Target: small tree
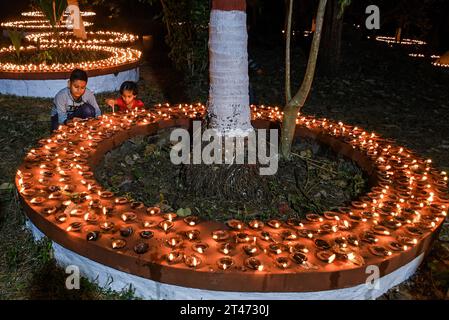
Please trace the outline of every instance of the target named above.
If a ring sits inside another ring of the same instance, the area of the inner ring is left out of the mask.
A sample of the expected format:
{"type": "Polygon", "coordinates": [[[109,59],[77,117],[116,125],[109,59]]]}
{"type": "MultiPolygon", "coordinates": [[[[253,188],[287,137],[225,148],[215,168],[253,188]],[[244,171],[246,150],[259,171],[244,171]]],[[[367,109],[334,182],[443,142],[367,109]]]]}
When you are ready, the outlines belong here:
{"type": "Polygon", "coordinates": [[[64,12],[67,7],[67,0],[39,0],[39,5],[42,11],[48,20],[52,28],[54,35],[57,40],[59,39],[59,34],[57,28],[60,24],[61,18],[64,12]]]}

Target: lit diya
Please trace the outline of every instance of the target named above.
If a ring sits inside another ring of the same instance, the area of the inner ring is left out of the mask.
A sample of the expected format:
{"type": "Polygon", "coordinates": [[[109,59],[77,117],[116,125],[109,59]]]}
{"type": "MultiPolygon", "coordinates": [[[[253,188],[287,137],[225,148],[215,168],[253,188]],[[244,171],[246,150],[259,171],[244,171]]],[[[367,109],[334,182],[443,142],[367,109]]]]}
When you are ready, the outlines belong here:
{"type": "Polygon", "coordinates": [[[281,227],[282,223],[281,221],[275,219],[273,219],[269,221],[268,220],[267,225],[268,225],[273,228],[277,229],[281,227]]]}
{"type": "Polygon", "coordinates": [[[197,240],[199,238],[200,232],[199,230],[188,230],[190,231],[186,231],[185,234],[186,238],[190,240],[197,240]]]}
{"type": "Polygon", "coordinates": [[[257,255],[259,252],[259,250],[257,246],[255,245],[244,245],[243,248],[243,250],[247,255],[252,256],[257,255]]]}
{"type": "Polygon", "coordinates": [[[225,270],[232,266],[234,264],[234,260],[230,257],[229,256],[225,256],[218,259],[217,264],[220,269],[225,270]]]}
{"type": "Polygon", "coordinates": [[[56,206],[52,206],[50,207],[46,207],[41,210],[41,213],[44,215],[49,215],[53,214],[58,210],[56,206]]]}
{"type": "Polygon", "coordinates": [[[100,197],[103,198],[109,198],[113,197],[114,193],[110,191],[101,191],[103,192],[99,192],[100,197]]]}
{"type": "Polygon", "coordinates": [[[286,269],[290,267],[291,263],[287,257],[277,257],[275,260],[275,262],[276,266],[280,269],[286,269]]]}
{"type": "Polygon", "coordinates": [[[80,231],[82,226],[81,222],[74,222],[70,224],[66,229],[66,231],[70,232],[70,231],[74,232],[78,232],[80,231]]]}
{"type": "Polygon", "coordinates": [[[301,229],[300,229],[296,231],[299,237],[305,238],[312,239],[317,232],[313,230],[301,229]]]}
{"type": "Polygon", "coordinates": [[[206,250],[207,250],[209,246],[207,244],[203,243],[196,243],[192,245],[192,249],[197,252],[201,254],[204,254],[206,250]]]}
{"type": "Polygon", "coordinates": [[[272,253],[278,255],[276,254],[280,254],[285,250],[287,250],[286,246],[280,243],[273,243],[268,246],[268,250],[272,253]]]}
{"type": "Polygon", "coordinates": [[[152,220],[145,220],[143,223],[143,227],[146,228],[151,228],[157,226],[158,223],[156,221],[152,220]]]}
{"type": "Polygon", "coordinates": [[[220,242],[218,241],[223,241],[227,240],[230,236],[228,232],[225,230],[217,230],[212,232],[212,237],[215,241],[220,242]]]}
{"type": "Polygon", "coordinates": [[[322,222],[323,220],[323,219],[320,215],[311,213],[307,214],[306,215],[306,219],[311,222],[322,222]]]}
{"type": "Polygon", "coordinates": [[[115,199],[115,203],[121,205],[128,203],[128,199],[125,197],[118,197],[115,199]]]}
{"type": "Polygon", "coordinates": [[[149,207],[148,209],[147,207],[147,211],[146,209],[147,214],[151,215],[155,215],[160,213],[160,211],[161,211],[159,207],[149,207]]]}
{"type": "Polygon", "coordinates": [[[323,251],[318,251],[316,254],[317,258],[322,261],[330,264],[331,263],[335,260],[336,256],[336,254],[331,251],[327,250],[321,250],[323,251]]]}
{"type": "Polygon", "coordinates": [[[177,216],[177,214],[175,213],[168,213],[163,215],[163,219],[170,221],[170,222],[174,220],[177,216]]]}
{"type": "Polygon", "coordinates": [[[32,198],[30,201],[30,203],[34,204],[35,205],[40,205],[46,201],[47,200],[43,197],[34,197],[36,198],[32,198]]]}
{"type": "Polygon", "coordinates": [[[84,220],[89,223],[93,224],[97,222],[99,218],[98,215],[92,212],[89,212],[84,215],[84,220]]]}
{"type": "Polygon", "coordinates": [[[141,202],[132,202],[130,205],[131,209],[137,210],[145,208],[144,204],[141,202]]]}
{"type": "Polygon", "coordinates": [[[302,227],[304,226],[301,221],[300,219],[294,218],[290,218],[286,221],[287,225],[295,227],[302,227]]]}
{"type": "Polygon", "coordinates": [[[112,230],[114,227],[115,226],[113,222],[106,222],[108,221],[105,222],[101,224],[100,223],[100,227],[103,231],[107,231],[105,232],[112,230]]]}
{"type": "Polygon", "coordinates": [[[63,213],[60,213],[55,216],[55,220],[59,223],[63,223],[63,222],[67,221],[68,217],[67,214],[63,213]]]}
{"type": "Polygon", "coordinates": [[[185,223],[189,226],[194,226],[198,224],[200,220],[201,219],[197,216],[194,216],[190,215],[188,216],[183,219],[185,223]]]}
{"type": "Polygon", "coordinates": [[[129,211],[130,212],[125,212],[121,215],[121,219],[125,222],[130,222],[134,221],[137,217],[137,214],[133,212],[129,211]]]}
{"type": "Polygon", "coordinates": [[[316,247],[319,249],[323,250],[327,250],[331,248],[330,244],[325,240],[321,239],[316,239],[315,242],[316,247]]]}
{"type": "Polygon", "coordinates": [[[258,220],[253,220],[249,222],[249,224],[250,228],[255,229],[260,229],[264,227],[264,223],[262,221],[258,220]]]}
{"type": "Polygon", "coordinates": [[[261,239],[267,241],[275,241],[272,238],[270,233],[265,231],[262,231],[261,234],[261,239]]]}
{"type": "Polygon", "coordinates": [[[113,241],[112,239],[111,247],[114,249],[121,249],[125,247],[126,245],[126,241],[123,239],[114,239],[113,241]]]}
{"type": "Polygon", "coordinates": [[[176,264],[181,262],[184,258],[182,251],[178,250],[174,250],[172,251],[166,255],[166,261],[170,264],[176,264]]]}
{"type": "Polygon", "coordinates": [[[159,227],[167,233],[169,229],[170,230],[174,225],[174,223],[170,221],[164,220],[159,223],[159,227]]]}
{"type": "Polygon", "coordinates": [[[234,237],[235,241],[238,243],[242,243],[249,242],[251,240],[250,236],[246,233],[242,232],[238,232],[234,237]]]}
{"type": "Polygon", "coordinates": [[[166,245],[173,248],[177,247],[181,245],[183,241],[181,237],[177,236],[173,236],[165,241],[166,245]]]}
{"type": "Polygon", "coordinates": [[[247,258],[244,263],[246,267],[253,270],[262,271],[264,267],[261,261],[258,259],[254,257],[249,257],[251,258],[247,258]]]}
{"type": "Polygon", "coordinates": [[[300,252],[305,254],[309,252],[309,250],[304,244],[298,243],[291,246],[290,245],[289,251],[292,253],[300,252]]]}
{"type": "Polygon", "coordinates": [[[87,233],[86,238],[87,241],[95,241],[99,239],[100,237],[100,232],[96,231],[91,231],[87,233]]]}
{"type": "Polygon", "coordinates": [[[281,235],[282,239],[285,240],[290,241],[295,240],[297,239],[297,235],[293,232],[289,230],[286,230],[282,231],[280,235],[281,235]]]}
{"type": "Polygon", "coordinates": [[[201,264],[202,262],[201,258],[194,254],[186,256],[184,260],[186,265],[192,268],[195,268],[201,264]]]}
{"type": "Polygon", "coordinates": [[[228,255],[234,251],[235,247],[235,245],[229,242],[225,242],[220,245],[219,244],[218,251],[225,254],[226,255],[228,255]]]}
{"type": "Polygon", "coordinates": [[[298,264],[302,264],[307,261],[307,257],[304,253],[298,252],[294,252],[294,253],[290,255],[290,257],[294,262],[298,264]]]}
{"type": "Polygon", "coordinates": [[[236,230],[240,230],[242,229],[244,224],[243,223],[242,221],[235,219],[230,219],[232,220],[228,220],[226,223],[230,228],[236,230]]]}

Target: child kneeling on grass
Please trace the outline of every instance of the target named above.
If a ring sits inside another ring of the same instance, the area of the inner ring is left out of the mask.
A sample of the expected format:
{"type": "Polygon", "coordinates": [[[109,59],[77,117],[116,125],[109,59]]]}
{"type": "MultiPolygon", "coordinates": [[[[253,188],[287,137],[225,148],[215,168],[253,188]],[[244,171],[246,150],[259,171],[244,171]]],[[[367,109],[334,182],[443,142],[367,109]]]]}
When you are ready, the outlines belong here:
{"type": "Polygon", "coordinates": [[[120,96],[116,99],[106,99],[106,104],[110,106],[115,112],[114,106],[118,106],[120,112],[124,112],[133,110],[139,108],[143,108],[144,104],[141,100],[137,99],[138,90],[137,83],[130,81],[126,81],[121,84],[120,90],[120,96]]]}
{"type": "Polygon", "coordinates": [[[88,77],[86,72],[79,69],[74,69],[71,74],[68,83],[68,87],[61,90],[56,94],[51,112],[51,129],[56,130],[60,125],[64,124],[69,120],[73,118],[83,118],[81,119],[93,118],[101,115],[101,112],[94,95],[86,86],[87,86],[88,77]]]}

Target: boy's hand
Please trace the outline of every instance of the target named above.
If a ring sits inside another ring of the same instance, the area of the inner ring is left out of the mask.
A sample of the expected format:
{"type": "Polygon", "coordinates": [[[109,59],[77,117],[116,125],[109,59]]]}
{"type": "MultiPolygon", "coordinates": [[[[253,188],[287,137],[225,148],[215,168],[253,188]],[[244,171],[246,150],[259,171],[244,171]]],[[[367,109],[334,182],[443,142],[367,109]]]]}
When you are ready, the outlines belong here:
{"type": "Polygon", "coordinates": [[[113,99],[106,99],[105,101],[107,105],[111,107],[112,109],[115,105],[115,100],[113,99]]]}

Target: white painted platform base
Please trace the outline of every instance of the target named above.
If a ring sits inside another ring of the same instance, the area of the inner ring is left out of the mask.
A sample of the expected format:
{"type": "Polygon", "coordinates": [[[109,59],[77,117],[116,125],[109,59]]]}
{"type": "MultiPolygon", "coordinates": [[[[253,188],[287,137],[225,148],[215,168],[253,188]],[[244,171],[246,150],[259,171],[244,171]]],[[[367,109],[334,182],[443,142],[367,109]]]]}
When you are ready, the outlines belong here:
{"type": "MultiPolygon", "coordinates": [[[[5,79],[0,79],[0,93],[4,94],[28,97],[53,98],[59,90],[67,86],[67,79],[41,80],[27,80],[5,79]]],[[[119,90],[121,84],[125,81],[139,81],[139,68],[134,68],[132,69],[123,71],[116,74],[109,74],[90,77],[88,81],[88,88],[95,93],[110,92],[119,90]]]]}
{"type": "MultiPolygon", "coordinates": [[[[235,292],[204,290],[160,283],[123,272],[103,265],[79,255],[53,242],[54,257],[62,267],[74,265],[79,267],[81,274],[92,281],[96,281],[101,287],[108,287],[114,290],[119,291],[130,286],[135,290],[135,295],[144,299],[173,300],[294,300],[351,300],[374,299],[380,296],[393,287],[408,279],[418,268],[424,258],[424,254],[422,254],[406,265],[379,279],[378,288],[364,284],[349,288],[316,292],[280,292],[235,292]]],[[[45,236],[31,221],[27,221],[27,226],[32,232],[35,239],[39,240],[45,236]]]]}

